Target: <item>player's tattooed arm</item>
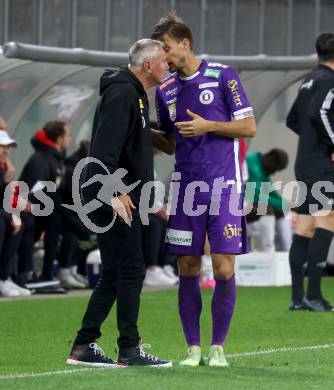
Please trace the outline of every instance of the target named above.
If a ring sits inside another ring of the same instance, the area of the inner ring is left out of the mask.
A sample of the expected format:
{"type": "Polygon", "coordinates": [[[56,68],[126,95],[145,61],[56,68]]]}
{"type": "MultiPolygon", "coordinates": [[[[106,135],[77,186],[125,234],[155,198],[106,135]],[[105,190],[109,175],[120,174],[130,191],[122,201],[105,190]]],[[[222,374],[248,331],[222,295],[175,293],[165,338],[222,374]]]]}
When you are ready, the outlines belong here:
{"type": "Polygon", "coordinates": [[[164,134],[158,130],[156,130],[151,128],[151,136],[153,147],[169,155],[173,155],[175,152],[175,135],[173,134],[164,134]]]}
{"type": "Polygon", "coordinates": [[[190,137],[202,135],[206,133],[211,133],[222,136],[234,138],[243,137],[251,137],[255,136],[256,130],[256,124],[255,120],[253,116],[242,119],[229,122],[225,122],[211,121],[207,120],[200,116],[194,113],[189,110],[187,110],[188,115],[193,119],[185,122],[178,122],[174,124],[179,130],[180,134],[185,137],[190,137]]]}

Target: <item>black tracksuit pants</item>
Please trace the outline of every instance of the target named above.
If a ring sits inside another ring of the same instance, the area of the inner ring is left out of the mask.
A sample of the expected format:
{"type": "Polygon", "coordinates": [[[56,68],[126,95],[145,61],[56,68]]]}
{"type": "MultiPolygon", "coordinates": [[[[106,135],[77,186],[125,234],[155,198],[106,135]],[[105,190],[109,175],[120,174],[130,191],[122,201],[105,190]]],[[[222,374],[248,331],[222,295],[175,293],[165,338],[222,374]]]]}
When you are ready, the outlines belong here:
{"type": "Polygon", "coordinates": [[[52,279],[53,273],[53,264],[57,251],[59,238],[62,228],[62,216],[55,209],[49,216],[41,217],[36,217],[31,214],[26,213],[22,213],[22,218],[24,230],[21,242],[18,249],[19,261],[18,267],[19,273],[26,272],[33,270],[33,250],[34,244],[40,237],[42,232],[45,231],[44,244],[45,252],[43,262],[43,266],[42,277],[47,280],[52,279]]]}
{"type": "Polygon", "coordinates": [[[108,315],[115,301],[117,301],[117,324],[119,333],[118,344],[120,349],[136,347],[140,339],[137,327],[137,323],[140,303],[140,295],[145,275],[145,264],[142,249],[142,231],[143,227],[139,217],[134,216],[131,227],[117,219],[113,227],[107,232],[102,234],[98,234],[98,242],[101,254],[102,266],[102,272],[98,283],[94,290],[89,302],[87,309],[82,322],[82,327],[76,337],[75,344],[86,344],[94,341],[101,336],[100,327],[108,315]]]}

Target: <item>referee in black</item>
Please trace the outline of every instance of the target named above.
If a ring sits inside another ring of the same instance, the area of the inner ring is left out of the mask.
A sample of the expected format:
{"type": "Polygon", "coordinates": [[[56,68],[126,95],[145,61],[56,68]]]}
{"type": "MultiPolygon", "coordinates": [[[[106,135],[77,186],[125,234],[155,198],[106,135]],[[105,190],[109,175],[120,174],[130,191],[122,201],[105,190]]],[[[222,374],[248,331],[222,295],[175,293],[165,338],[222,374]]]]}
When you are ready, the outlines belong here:
{"type": "MultiPolygon", "coordinates": [[[[148,101],[146,90],[161,82],[168,69],[165,52],[160,42],[149,39],[143,39],[134,43],[129,52],[129,65],[116,71],[106,70],[100,79],[100,99],[95,113],[89,157],[95,158],[104,164],[110,174],[114,174],[119,168],[126,169],[128,173],[123,179],[126,186],[141,181],[129,194],[120,193],[114,199],[111,192],[109,202],[95,211],[90,217],[97,226],[105,227],[110,224],[116,210],[118,215],[114,225],[106,232],[97,234],[102,264],[102,271],[100,279],[91,297],[79,331],[67,361],[68,364],[96,367],[139,366],[161,366],[170,367],[172,363],[151,355],[144,351],[137,327],[141,291],[145,274],[145,264],[142,249],[142,232],[143,228],[138,211],[142,185],[153,180],[153,157],[150,127],[148,101]],[[117,323],[119,334],[118,340],[119,354],[117,363],[106,355],[96,342],[101,335],[101,326],[116,301],[117,303],[117,323]]],[[[96,183],[98,187],[91,185],[81,187],[81,193],[84,203],[96,199],[102,183],[96,183]]],[[[106,177],[104,170],[97,164],[89,163],[84,174],[86,184],[90,179],[100,176],[106,177]]]]}
{"type": "Polygon", "coordinates": [[[334,234],[334,74],[334,33],[323,33],[316,39],[316,49],[319,60],[319,65],[301,84],[297,97],[287,117],[287,126],[299,136],[297,155],[295,165],[295,173],[297,180],[305,183],[307,188],[306,201],[294,210],[298,213],[295,233],[289,255],[292,278],[292,300],[289,306],[290,310],[301,310],[306,309],[318,312],[333,312],[334,308],[323,296],[321,290],[321,279],[326,262],[330,245],[334,234]],[[304,277],[306,267],[308,271],[308,284],[306,294],[304,290],[304,277]]]}

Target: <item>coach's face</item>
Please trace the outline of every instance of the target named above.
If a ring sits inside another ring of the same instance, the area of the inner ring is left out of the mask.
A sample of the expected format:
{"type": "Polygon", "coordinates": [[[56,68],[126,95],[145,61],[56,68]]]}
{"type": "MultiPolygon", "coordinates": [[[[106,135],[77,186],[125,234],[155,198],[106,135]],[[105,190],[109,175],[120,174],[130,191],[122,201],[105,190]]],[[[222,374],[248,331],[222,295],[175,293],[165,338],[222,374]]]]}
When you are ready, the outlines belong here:
{"type": "Polygon", "coordinates": [[[157,51],[156,57],[152,60],[151,59],[150,68],[150,72],[153,84],[158,84],[162,82],[168,70],[167,55],[165,51],[162,48],[157,51]]]}
{"type": "Polygon", "coordinates": [[[161,39],[164,45],[164,48],[167,54],[167,60],[170,72],[174,72],[182,69],[186,62],[187,53],[189,52],[190,48],[188,39],[184,39],[179,42],[173,38],[166,34],[161,39]]]}

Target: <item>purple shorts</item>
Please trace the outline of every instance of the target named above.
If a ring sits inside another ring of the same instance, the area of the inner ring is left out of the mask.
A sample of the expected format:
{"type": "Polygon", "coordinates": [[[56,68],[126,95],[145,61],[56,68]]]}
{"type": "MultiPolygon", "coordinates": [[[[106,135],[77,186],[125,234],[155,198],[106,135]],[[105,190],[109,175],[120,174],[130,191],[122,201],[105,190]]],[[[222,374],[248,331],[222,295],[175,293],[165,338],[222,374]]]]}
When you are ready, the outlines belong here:
{"type": "Polygon", "coordinates": [[[166,244],[166,248],[169,252],[182,255],[202,256],[204,253],[204,246],[207,233],[211,249],[211,253],[224,254],[243,254],[248,252],[248,244],[245,217],[241,215],[243,207],[243,194],[235,194],[212,195],[209,193],[197,193],[194,197],[188,198],[180,195],[177,205],[175,215],[170,215],[165,240],[166,244]]]}

